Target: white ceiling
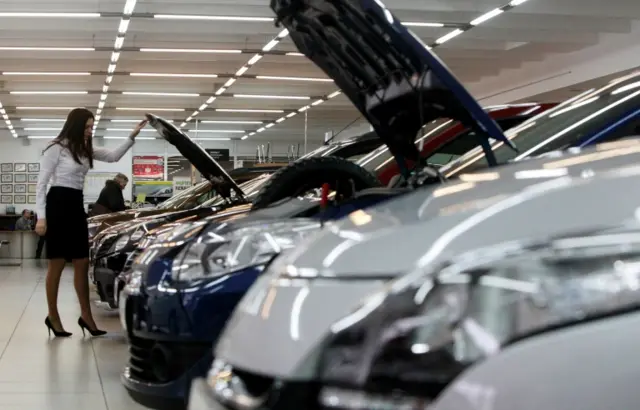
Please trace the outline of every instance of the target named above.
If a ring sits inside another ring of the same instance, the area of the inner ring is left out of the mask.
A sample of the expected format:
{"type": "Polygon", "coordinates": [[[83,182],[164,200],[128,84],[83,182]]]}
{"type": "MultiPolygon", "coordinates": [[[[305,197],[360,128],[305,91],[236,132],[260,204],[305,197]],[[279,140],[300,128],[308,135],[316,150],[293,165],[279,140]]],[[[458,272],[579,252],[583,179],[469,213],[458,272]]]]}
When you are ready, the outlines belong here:
{"type": "MultiPolygon", "coordinates": [[[[244,124],[199,124],[200,129],[234,131],[201,133],[201,137],[238,139],[319,99],[327,99],[337,88],[305,57],[286,54],[296,50],[287,36],[265,54],[262,49],[282,31],[272,23],[268,0],[138,0],[131,15],[123,14],[126,5],[131,6],[136,2],[120,0],[0,0],[0,98],[17,136],[54,136],[61,123],[45,121],[26,122],[21,119],[63,119],[69,107],[85,106],[101,113],[96,136],[124,137],[126,132],[105,129],[129,129],[133,124],[110,121],[141,118],[145,108],[173,120],[179,125],[201,107],[195,118],[200,120],[248,122],[244,124]],[[129,22],[109,89],[104,88],[119,28],[123,28],[123,18],[129,22]],[[186,20],[175,19],[176,15],[207,16],[262,17],[256,21],[186,20]],[[41,17],[6,14],[13,13],[101,13],[96,16],[74,17],[41,17]],[[133,73],[219,75],[215,78],[145,77],[133,73]],[[40,50],[16,50],[11,47],[61,48],[72,47],[88,49],[84,51],[40,50]],[[301,97],[309,99],[238,98],[241,94],[301,97]],[[88,94],[57,95],[18,94],[24,92],[84,92],[88,94]],[[295,77],[326,81],[312,81],[256,78],[258,76],[295,77]],[[85,73],[90,75],[25,75],[32,72],[85,73]],[[240,75],[235,74],[258,54],[264,56],[240,75]],[[222,112],[218,109],[275,110],[271,112],[222,112]],[[132,95],[126,93],[188,93],[194,95],[132,95]],[[239,50],[231,53],[192,52],[199,50],[239,50]],[[104,109],[98,110],[103,89],[107,91],[104,109]],[[238,79],[222,93],[221,88],[231,78],[238,79]],[[217,92],[221,93],[216,100],[201,108],[217,92]],[[144,49],[174,49],[159,53],[144,49]],[[42,107],[60,107],[53,111],[42,107]],[[177,111],[159,111],[160,107],[177,111]]],[[[578,50],[597,43],[600,33],[627,33],[633,19],[640,19],[640,2],[636,0],[608,0],[604,8],[602,0],[528,0],[522,4],[453,38],[437,48],[437,53],[465,83],[499,75],[501,70],[517,67],[526,62],[545,59],[554,54],[578,50]]],[[[410,27],[428,44],[493,9],[508,4],[510,0],[393,0],[387,4],[404,23],[444,23],[444,27],[410,27]]],[[[359,116],[344,96],[337,96],[306,111],[309,137],[319,138],[328,130],[338,131],[359,116]]],[[[305,129],[305,114],[301,113],[262,132],[248,136],[250,141],[300,141],[305,129]]],[[[0,122],[0,137],[11,138],[7,123],[0,122]]],[[[192,119],[184,129],[196,128],[192,119]]]]}

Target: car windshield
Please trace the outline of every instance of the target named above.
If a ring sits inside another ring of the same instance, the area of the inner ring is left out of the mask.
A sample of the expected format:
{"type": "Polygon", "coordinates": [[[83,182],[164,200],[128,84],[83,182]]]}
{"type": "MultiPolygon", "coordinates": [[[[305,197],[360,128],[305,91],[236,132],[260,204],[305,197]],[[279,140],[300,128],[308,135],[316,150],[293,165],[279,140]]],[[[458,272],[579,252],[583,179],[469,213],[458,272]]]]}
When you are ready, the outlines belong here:
{"type": "MultiPolygon", "coordinates": [[[[514,160],[518,160],[543,154],[550,151],[560,150],[576,145],[590,143],[605,133],[609,133],[615,130],[606,140],[640,134],[639,110],[640,106],[640,73],[613,81],[598,90],[590,90],[559,105],[527,121],[505,133],[506,137],[516,145],[518,152],[500,142],[494,142],[491,146],[499,165],[514,160]],[[618,126],[624,128],[619,133],[618,126]]],[[[441,172],[447,177],[451,177],[461,172],[470,172],[489,166],[481,148],[476,148],[455,161],[442,168],[441,172]]]]}
{"type": "MultiPolygon", "coordinates": [[[[244,193],[246,198],[250,199],[256,196],[260,189],[269,178],[272,174],[262,174],[257,177],[251,180],[239,185],[239,186],[244,193]]],[[[203,207],[210,207],[224,205],[226,202],[224,198],[218,195],[217,195],[202,204],[203,207]]],[[[231,191],[231,199],[235,199],[236,195],[235,191],[231,191]]]]}
{"type": "Polygon", "coordinates": [[[435,336],[441,338],[445,327],[455,341],[450,347],[461,362],[470,363],[487,355],[488,340],[496,348],[541,332],[569,326],[595,319],[640,308],[640,230],[637,226],[625,227],[581,233],[547,240],[505,244],[460,255],[455,262],[441,270],[419,309],[426,323],[440,322],[443,327],[436,326],[422,327],[414,332],[412,342],[431,346],[435,336]],[[482,337],[478,338],[477,330],[481,330],[482,337]]]}
{"type": "Polygon", "coordinates": [[[353,161],[357,160],[368,154],[383,144],[382,140],[378,138],[374,132],[371,132],[355,138],[337,142],[333,142],[322,146],[300,158],[301,159],[313,157],[322,157],[331,155],[332,156],[344,158],[353,161]]]}
{"type": "Polygon", "coordinates": [[[206,185],[210,185],[210,181],[203,181],[173,196],[169,199],[158,205],[157,208],[163,210],[181,208],[186,203],[191,201],[192,197],[198,193],[203,191],[206,185]]]}

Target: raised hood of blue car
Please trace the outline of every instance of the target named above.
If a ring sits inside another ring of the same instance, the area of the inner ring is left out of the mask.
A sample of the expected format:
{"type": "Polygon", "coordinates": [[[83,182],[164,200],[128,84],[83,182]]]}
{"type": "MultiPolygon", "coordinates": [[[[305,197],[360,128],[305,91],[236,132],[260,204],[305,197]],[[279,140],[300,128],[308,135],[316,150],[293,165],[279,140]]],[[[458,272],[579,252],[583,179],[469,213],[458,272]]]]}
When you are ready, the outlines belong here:
{"type": "Polygon", "coordinates": [[[496,124],[435,54],[428,50],[427,46],[401,24],[379,0],[271,0],[271,7],[276,14],[278,23],[285,26],[300,52],[309,58],[332,79],[372,125],[396,158],[419,160],[419,152],[413,143],[423,125],[437,118],[446,117],[458,120],[475,130],[478,134],[510,144],[496,124]]]}

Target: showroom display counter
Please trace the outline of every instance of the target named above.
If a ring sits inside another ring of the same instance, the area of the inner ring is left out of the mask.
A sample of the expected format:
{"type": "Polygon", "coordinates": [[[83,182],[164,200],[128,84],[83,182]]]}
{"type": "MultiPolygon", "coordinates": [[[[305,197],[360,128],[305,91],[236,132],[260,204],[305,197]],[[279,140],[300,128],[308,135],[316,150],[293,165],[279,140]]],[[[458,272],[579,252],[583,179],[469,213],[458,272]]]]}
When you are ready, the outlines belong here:
{"type": "Polygon", "coordinates": [[[33,231],[20,231],[0,230],[0,240],[3,244],[0,248],[0,259],[34,259],[35,257],[39,236],[33,231]]]}

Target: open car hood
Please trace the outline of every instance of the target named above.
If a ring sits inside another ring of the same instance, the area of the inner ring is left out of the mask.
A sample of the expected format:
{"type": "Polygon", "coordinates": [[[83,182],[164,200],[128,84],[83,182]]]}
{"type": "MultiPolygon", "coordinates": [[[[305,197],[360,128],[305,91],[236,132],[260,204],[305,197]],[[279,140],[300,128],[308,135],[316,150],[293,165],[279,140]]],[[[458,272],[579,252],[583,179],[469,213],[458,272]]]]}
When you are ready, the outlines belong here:
{"type": "Polygon", "coordinates": [[[226,198],[230,197],[230,191],[234,190],[238,196],[245,197],[245,193],[242,190],[222,167],[201,147],[194,142],[187,135],[165,119],[152,114],[145,114],[148,120],[150,125],[155,128],[160,135],[171,144],[175,146],[182,155],[193,164],[203,177],[210,181],[212,185],[220,195],[226,198]]]}
{"type": "Polygon", "coordinates": [[[437,118],[446,117],[460,121],[481,135],[501,141],[515,149],[497,125],[455,77],[438,57],[428,50],[427,46],[402,25],[379,0],[271,0],[271,7],[277,15],[277,22],[285,26],[298,49],[324,71],[340,88],[371,124],[395,157],[415,161],[419,159],[419,152],[413,143],[423,125],[437,118]]]}

